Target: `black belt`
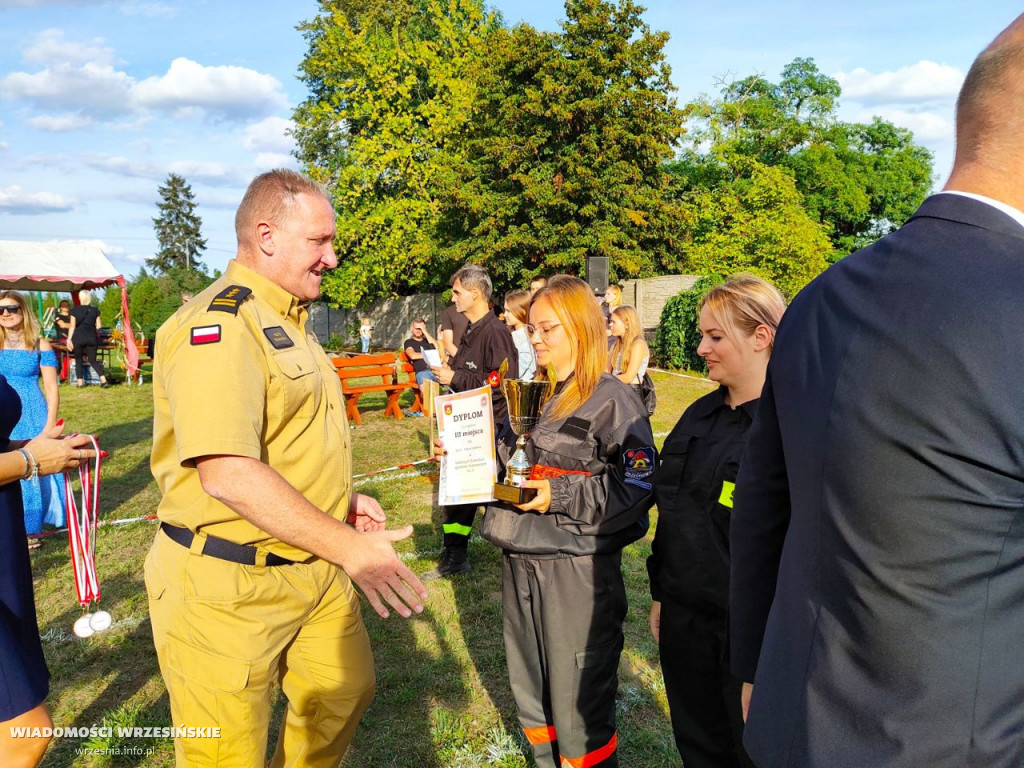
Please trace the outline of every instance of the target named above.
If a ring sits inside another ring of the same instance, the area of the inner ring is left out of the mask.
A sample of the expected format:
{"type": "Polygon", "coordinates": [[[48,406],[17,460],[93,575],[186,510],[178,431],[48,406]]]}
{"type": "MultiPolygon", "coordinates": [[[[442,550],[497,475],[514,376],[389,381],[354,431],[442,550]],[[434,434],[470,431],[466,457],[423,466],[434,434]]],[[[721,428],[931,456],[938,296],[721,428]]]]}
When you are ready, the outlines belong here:
{"type": "MultiPolygon", "coordinates": [[[[214,536],[207,536],[201,554],[218,559],[251,566],[256,565],[258,551],[256,547],[234,543],[214,536]]],[[[194,533],[188,529],[170,525],[162,522],[160,528],[171,540],[186,548],[190,548],[195,537],[194,533]]],[[[266,553],[265,566],[277,566],[294,564],[295,562],[271,553],[266,553]]]]}

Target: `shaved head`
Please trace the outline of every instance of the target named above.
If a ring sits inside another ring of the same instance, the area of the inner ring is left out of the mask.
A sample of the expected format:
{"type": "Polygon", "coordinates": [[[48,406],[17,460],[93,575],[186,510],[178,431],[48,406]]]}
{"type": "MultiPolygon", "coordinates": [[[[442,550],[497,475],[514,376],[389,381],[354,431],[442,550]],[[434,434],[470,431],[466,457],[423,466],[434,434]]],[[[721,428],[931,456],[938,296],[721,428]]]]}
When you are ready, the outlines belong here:
{"type": "Polygon", "coordinates": [[[962,170],[965,166],[980,165],[999,172],[1006,172],[1008,162],[1017,159],[1024,148],[1024,13],[1015,19],[975,60],[966,77],[958,99],[956,117],[957,140],[955,170],[962,170]]]}

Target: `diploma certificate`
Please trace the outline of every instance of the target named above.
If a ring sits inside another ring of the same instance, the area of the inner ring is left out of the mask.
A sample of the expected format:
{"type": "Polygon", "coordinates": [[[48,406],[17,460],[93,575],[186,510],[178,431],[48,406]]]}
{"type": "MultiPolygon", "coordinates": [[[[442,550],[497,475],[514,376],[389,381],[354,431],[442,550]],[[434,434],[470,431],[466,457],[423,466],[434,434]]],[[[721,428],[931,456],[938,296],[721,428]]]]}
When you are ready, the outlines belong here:
{"type": "Polygon", "coordinates": [[[496,481],[495,433],[490,386],[484,386],[477,389],[436,397],[434,402],[440,438],[447,453],[440,461],[439,504],[445,506],[460,504],[484,503],[493,500],[493,485],[496,481]]]}

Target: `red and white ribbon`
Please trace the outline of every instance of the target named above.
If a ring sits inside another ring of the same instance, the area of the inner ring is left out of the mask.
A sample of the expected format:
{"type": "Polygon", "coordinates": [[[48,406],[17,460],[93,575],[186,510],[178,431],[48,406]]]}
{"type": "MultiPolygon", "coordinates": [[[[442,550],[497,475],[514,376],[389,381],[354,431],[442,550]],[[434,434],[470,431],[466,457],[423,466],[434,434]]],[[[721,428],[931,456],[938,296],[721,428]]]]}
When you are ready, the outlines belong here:
{"type": "Polygon", "coordinates": [[[101,456],[96,437],[90,436],[96,456],[94,470],[89,459],[82,460],[78,468],[80,486],[81,510],[76,503],[71,472],[65,471],[65,496],[68,524],[68,532],[72,566],[78,602],[86,609],[100,598],[100,589],[96,573],[95,558],[96,535],[98,519],[98,506],[100,491],[100,478],[101,456]]]}

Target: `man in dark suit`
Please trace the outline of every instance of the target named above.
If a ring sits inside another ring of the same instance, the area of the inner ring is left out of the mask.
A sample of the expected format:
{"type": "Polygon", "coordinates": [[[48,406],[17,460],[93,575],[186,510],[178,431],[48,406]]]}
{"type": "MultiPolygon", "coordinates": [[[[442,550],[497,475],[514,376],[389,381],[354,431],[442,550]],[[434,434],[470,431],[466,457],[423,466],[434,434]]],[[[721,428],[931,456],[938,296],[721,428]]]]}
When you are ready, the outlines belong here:
{"type": "Polygon", "coordinates": [[[799,295],[783,318],[737,485],[731,531],[731,627],[733,672],[753,685],[744,743],[758,767],[850,767],[1024,766],[1024,212],[1024,15],[978,56],[965,81],[957,106],[957,146],[954,170],[943,192],[929,198],[900,230],[832,267],[799,295]]]}

